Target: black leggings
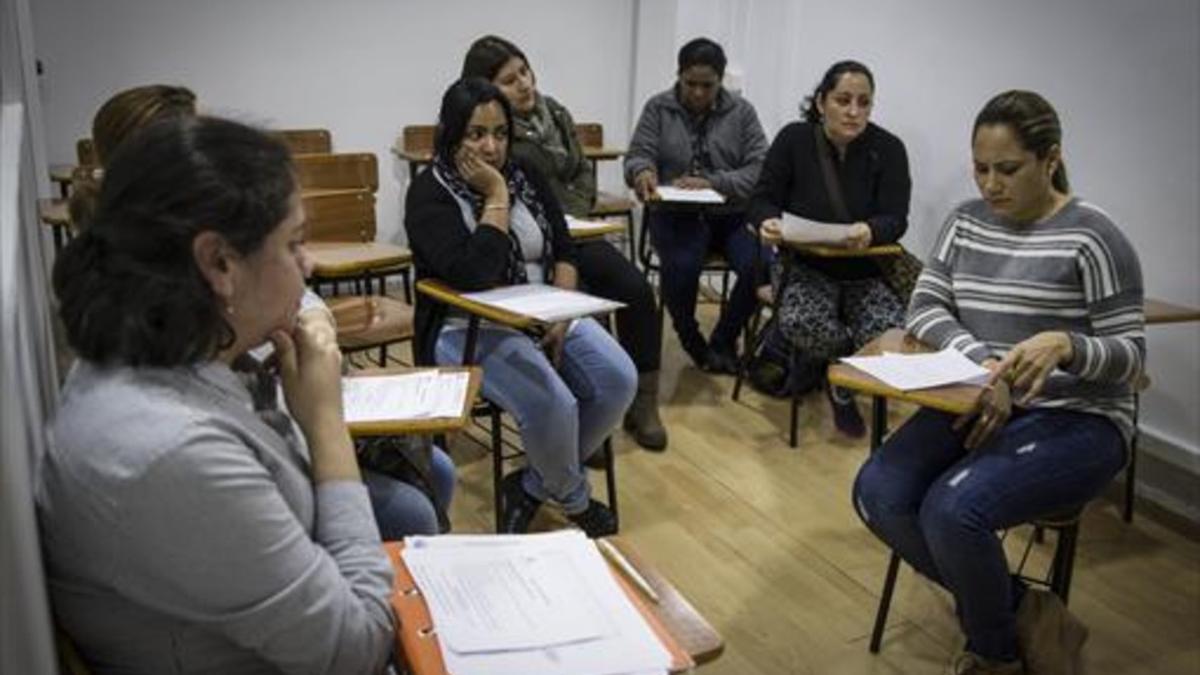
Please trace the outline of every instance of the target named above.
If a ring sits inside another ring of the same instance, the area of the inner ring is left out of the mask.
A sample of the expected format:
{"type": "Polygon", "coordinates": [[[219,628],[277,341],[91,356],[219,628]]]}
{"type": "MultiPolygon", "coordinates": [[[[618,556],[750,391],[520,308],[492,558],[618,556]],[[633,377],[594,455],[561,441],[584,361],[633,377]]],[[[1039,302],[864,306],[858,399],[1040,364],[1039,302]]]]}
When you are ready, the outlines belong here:
{"type": "Polygon", "coordinates": [[[612,245],[604,241],[594,241],[577,245],[578,272],[582,289],[597,296],[624,303],[625,307],[616,313],[616,326],[617,338],[634,363],[638,373],[658,371],[660,367],[661,345],[661,324],[657,317],[657,310],[653,289],[639,270],[612,245]]]}

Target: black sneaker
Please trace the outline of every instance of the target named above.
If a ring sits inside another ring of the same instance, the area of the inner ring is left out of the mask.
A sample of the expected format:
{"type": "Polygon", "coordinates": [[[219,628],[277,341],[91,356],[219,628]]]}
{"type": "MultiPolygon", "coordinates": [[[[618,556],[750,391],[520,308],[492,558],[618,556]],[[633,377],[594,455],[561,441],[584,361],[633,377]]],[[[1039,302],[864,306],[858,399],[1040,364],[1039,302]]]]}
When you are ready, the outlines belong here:
{"type": "Polygon", "coordinates": [[[691,359],[696,368],[704,371],[708,371],[708,363],[709,351],[706,345],[702,343],[698,346],[691,346],[685,345],[684,349],[691,359]]]}
{"type": "Polygon", "coordinates": [[[707,352],[703,369],[707,372],[717,374],[726,374],[733,375],[737,374],[740,365],[737,357],[734,351],[722,349],[710,346],[707,352]]]}
{"type": "Polygon", "coordinates": [[[503,508],[502,521],[504,533],[522,534],[528,531],[529,526],[542,502],[529,495],[523,487],[524,468],[510,473],[501,480],[501,487],[503,508]]]}
{"type": "Polygon", "coordinates": [[[859,411],[853,394],[845,389],[832,385],[828,385],[826,390],[833,414],[835,427],[842,433],[853,438],[862,438],[866,433],[865,423],[859,411]]]}
{"type": "Polygon", "coordinates": [[[589,538],[598,538],[616,534],[618,530],[617,518],[606,505],[591,498],[584,512],[568,515],[568,519],[583,530],[589,538]]]}

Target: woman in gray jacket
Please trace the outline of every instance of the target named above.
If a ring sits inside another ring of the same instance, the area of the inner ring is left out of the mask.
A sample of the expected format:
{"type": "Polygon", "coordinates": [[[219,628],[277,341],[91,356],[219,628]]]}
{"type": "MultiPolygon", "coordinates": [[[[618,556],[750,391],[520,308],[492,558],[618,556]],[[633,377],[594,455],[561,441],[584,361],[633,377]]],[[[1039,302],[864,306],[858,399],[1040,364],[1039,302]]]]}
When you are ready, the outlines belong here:
{"type": "Polygon", "coordinates": [[[752,104],[721,86],[727,58],[718,44],[705,38],[696,38],[682,47],[678,56],[678,81],[672,88],[651,98],[643,109],[624,162],[625,179],[644,203],[656,201],[658,184],[688,189],[712,188],[726,197],[727,205],[714,209],[674,209],[662,204],[648,210],[644,223],[661,264],[661,289],[663,299],[684,349],[700,369],[732,375],[737,369],[736,340],[755,308],[755,256],[768,257],[767,249],[756,251],[756,239],[746,228],[745,202],[754,189],[768,144],[752,104]],[[695,316],[699,279],[705,259],[710,252],[720,252],[738,276],[727,306],[707,342],[701,334],[695,316]]]}
{"type": "Polygon", "coordinates": [[[304,248],[304,216],[288,149],[249,127],[218,119],[176,116],[152,124],[124,140],[107,166],[93,220],[56,260],[53,282],[66,335],[79,360],[66,380],[49,450],[40,469],[37,505],[50,593],[57,619],[95,673],[380,673],[386,669],[393,646],[392,575],[343,417],[340,354],[327,312],[300,312],[308,261],[304,248]],[[268,340],[274,342],[277,372],[270,372],[247,352],[268,340]],[[281,389],[287,412],[275,399],[281,389]]]}

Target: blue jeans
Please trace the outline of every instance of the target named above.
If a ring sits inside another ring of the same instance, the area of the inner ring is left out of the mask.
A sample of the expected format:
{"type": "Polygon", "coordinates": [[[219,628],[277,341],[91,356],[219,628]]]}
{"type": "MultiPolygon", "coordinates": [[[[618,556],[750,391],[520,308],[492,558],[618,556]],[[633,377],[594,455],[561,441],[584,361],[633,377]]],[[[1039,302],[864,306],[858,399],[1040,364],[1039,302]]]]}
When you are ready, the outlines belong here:
{"type": "MultiPolygon", "coordinates": [[[[582,464],[615,428],[635,396],[637,372],[628,355],[614,339],[592,319],[576,320],[566,336],[561,366],[557,371],[538,345],[529,336],[510,328],[485,324],[480,327],[476,349],[477,361],[484,371],[482,394],[512,416],[518,425],[530,470],[524,473],[524,488],[529,495],[541,501],[555,500],[568,515],[586,510],[591,492],[582,464]]],[[[461,364],[466,328],[448,327],[441,332],[436,343],[436,360],[443,364],[461,364]]]]}
{"type": "MultiPolygon", "coordinates": [[[[375,471],[363,470],[363,479],[368,491],[376,521],[383,541],[394,541],[410,535],[434,535],[440,532],[438,520],[434,505],[419,488],[375,471]]],[[[434,500],[438,509],[448,513],[455,483],[455,468],[451,457],[434,444],[431,456],[431,476],[434,500]]]]}
{"type": "MultiPolygon", "coordinates": [[[[710,251],[721,253],[737,276],[726,307],[711,336],[710,343],[713,348],[728,353],[736,353],[736,340],[755,310],[755,287],[759,283],[754,274],[756,239],[745,227],[746,219],[744,214],[701,215],[695,212],[656,211],[651,212],[648,223],[651,242],[661,262],[661,289],[663,301],[682,344],[687,351],[693,354],[705,344],[695,317],[700,275],[706,258],[710,251]]],[[[764,246],[760,252],[764,278],[772,253],[764,246]]]]}
{"type": "Polygon", "coordinates": [[[864,524],[920,573],[953,593],[969,650],[984,658],[1007,661],[1018,658],[1014,614],[1025,589],[1011,577],[1002,546],[995,532],[1049,514],[1082,505],[1097,495],[1125,464],[1126,443],[1115,425],[1103,416],[1057,409],[1018,410],[986,445],[968,453],[962,445],[967,429],[957,432],[952,429],[953,415],[922,408],[890,437],[861,467],[853,488],[853,503],[864,524]]]}

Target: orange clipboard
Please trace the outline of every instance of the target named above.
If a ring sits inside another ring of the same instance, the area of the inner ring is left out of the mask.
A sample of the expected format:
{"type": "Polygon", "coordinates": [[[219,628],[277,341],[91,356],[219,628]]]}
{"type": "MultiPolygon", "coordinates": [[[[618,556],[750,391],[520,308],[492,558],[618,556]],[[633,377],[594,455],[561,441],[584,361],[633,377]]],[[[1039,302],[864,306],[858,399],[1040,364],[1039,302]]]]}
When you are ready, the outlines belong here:
{"type": "MultiPolygon", "coordinates": [[[[428,609],[400,554],[404,546],[402,542],[388,542],[384,544],[393,565],[394,583],[391,604],[399,625],[396,632],[395,647],[397,656],[414,675],[448,675],[437,638],[428,609]]],[[[640,593],[616,570],[609,565],[610,570],[620,586],[671,656],[670,672],[684,672],[696,667],[693,658],[683,649],[657,615],[653,613],[640,593]]]]}

